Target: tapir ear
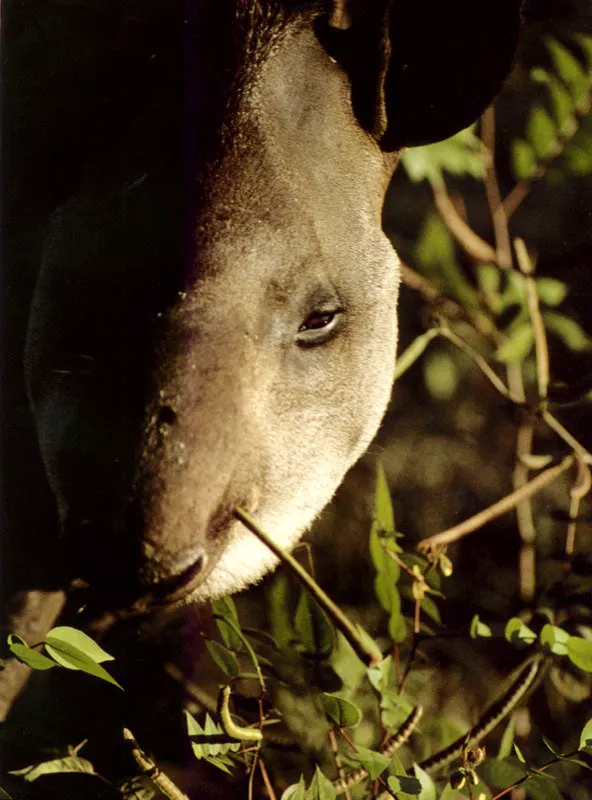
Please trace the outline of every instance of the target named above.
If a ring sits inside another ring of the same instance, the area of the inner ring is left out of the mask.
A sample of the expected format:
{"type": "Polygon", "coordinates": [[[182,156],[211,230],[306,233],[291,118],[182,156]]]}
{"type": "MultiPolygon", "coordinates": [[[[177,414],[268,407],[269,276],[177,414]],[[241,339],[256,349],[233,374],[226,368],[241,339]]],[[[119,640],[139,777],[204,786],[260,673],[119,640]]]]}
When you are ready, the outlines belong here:
{"type": "Polygon", "coordinates": [[[352,100],[354,111],[361,125],[372,134],[386,151],[432,142],[448,137],[473,122],[492,101],[510,70],[517,44],[521,23],[521,0],[361,0],[333,0],[333,11],[325,28],[324,43],[328,50],[349,73],[352,84],[352,100]]]}

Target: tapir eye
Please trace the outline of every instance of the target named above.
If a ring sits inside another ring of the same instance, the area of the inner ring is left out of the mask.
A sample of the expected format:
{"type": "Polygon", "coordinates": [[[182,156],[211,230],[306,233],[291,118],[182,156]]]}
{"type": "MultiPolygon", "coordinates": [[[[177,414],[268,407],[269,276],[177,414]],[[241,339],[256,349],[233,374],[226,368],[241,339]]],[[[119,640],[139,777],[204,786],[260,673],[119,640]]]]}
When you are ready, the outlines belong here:
{"type": "Polygon", "coordinates": [[[313,346],[323,344],[331,339],[340,328],[343,315],[342,309],[329,309],[317,310],[311,313],[300,326],[296,338],[297,343],[302,346],[313,346]]]}

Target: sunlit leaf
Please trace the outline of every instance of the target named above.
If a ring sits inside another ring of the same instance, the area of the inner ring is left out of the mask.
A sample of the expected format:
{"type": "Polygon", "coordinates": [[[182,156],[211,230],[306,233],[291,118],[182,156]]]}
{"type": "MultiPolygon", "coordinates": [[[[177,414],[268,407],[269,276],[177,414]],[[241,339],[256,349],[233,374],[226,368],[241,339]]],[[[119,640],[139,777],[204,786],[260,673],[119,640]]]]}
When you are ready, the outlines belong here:
{"type": "Polygon", "coordinates": [[[418,764],[414,764],[413,769],[416,777],[421,785],[421,790],[418,796],[418,800],[436,800],[436,787],[432,778],[418,764]]]}
{"type": "Polygon", "coordinates": [[[569,638],[569,634],[560,628],[547,623],[542,629],[540,635],[540,642],[546,647],[555,655],[563,656],[567,654],[567,643],[569,638]]]}
{"type": "Polygon", "coordinates": [[[527,124],[527,128],[526,132],[528,141],[534,150],[537,156],[544,157],[548,155],[550,147],[556,136],[556,129],[555,124],[547,112],[544,108],[535,106],[531,109],[527,124]]]}
{"type": "Polygon", "coordinates": [[[581,733],[579,747],[581,749],[588,748],[592,748],[592,717],[585,725],[581,733]]]}
{"type": "Polygon", "coordinates": [[[92,763],[85,759],[75,756],[70,756],[62,758],[48,761],[11,772],[10,774],[21,776],[28,782],[32,782],[44,775],[60,773],[75,773],[96,774],[92,763]]]}
{"type": "Polygon", "coordinates": [[[389,767],[391,759],[379,752],[368,749],[356,744],[356,751],[350,750],[342,755],[344,762],[355,768],[362,766],[368,771],[371,780],[375,780],[389,767]]]}
{"type": "Polygon", "coordinates": [[[554,116],[557,125],[560,129],[573,114],[574,106],[573,100],[567,90],[561,85],[555,81],[549,85],[548,89],[554,116]]]}
{"type": "Polygon", "coordinates": [[[312,780],[306,795],[306,800],[335,800],[336,796],[336,792],[331,781],[322,773],[318,766],[317,766],[312,780]]]}
{"type": "Polygon", "coordinates": [[[505,729],[500,745],[497,757],[499,759],[503,759],[509,756],[513,751],[513,747],[515,734],[516,720],[516,715],[512,714],[505,729]]]}
{"type": "Polygon", "coordinates": [[[573,664],[584,671],[588,672],[592,672],[592,642],[581,637],[573,636],[569,636],[566,643],[567,651],[567,655],[573,664]]]}
{"type": "Polygon", "coordinates": [[[50,669],[57,666],[56,662],[35,650],[19,643],[11,644],[9,649],[12,653],[21,663],[25,664],[34,670],[43,671],[50,669]]]}
{"type": "Polygon", "coordinates": [[[486,624],[481,621],[478,615],[475,615],[471,621],[470,630],[470,636],[473,638],[481,637],[488,638],[492,636],[492,631],[490,627],[486,624]]]}
{"type": "Polygon", "coordinates": [[[326,693],[321,694],[321,700],[325,713],[334,726],[341,728],[354,727],[358,725],[362,718],[362,714],[359,708],[352,703],[342,698],[332,694],[326,693]]]}
{"type": "Polygon", "coordinates": [[[64,626],[60,626],[49,631],[45,639],[56,648],[58,642],[71,645],[97,663],[101,663],[114,660],[114,657],[108,653],[86,634],[81,631],[71,627],[64,626]]]}
{"type": "Polygon", "coordinates": [[[481,144],[472,126],[450,138],[438,143],[420,147],[410,148],[403,151],[401,160],[411,181],[416,182],[426,179],[435,185],[443,185],[443,171],[456,175],[468,174],[481,179],[484,173],[484,168],[481,150],[481,144]]]}
{"type": "Polygon", "coordinates": [[[306,800],[306,787],[304,778],[301,774],[298,784],[294,784],[288,787],[281,795],[281,800],[306,800]]]}
{"type": "Polygon", "coordinates": [[[582,66],[574,55],[554,38],[548,37],[546,40],[546,44],[553,60],[554,66],[558,75],[570,89],[572,96],[576,99],[585,91],[588,84],[588,79],[582,66]]]}
{"type": "Polygon", "coordinates": [[[536,635],[533,630],[523,623],[518,617],[513,617],[506,623],[504,634],[506,639],[514,645],[525,646],[533,643],[536,639],[536,635]]]}
{"type": "Polygon", "coordinates": [[[557,312],[543,311],[543,318],[546,328],[561,339],[566,346],[571,350],[575,352],[583,352],[592,348],[592,341],[576,321],[557,312]]]}
{"type": "Polygon", "coordinates": [[[567,285],[562,281],[549,277],[542,277],[536,279],[535,283],[538,296],[542,303],[548,306],[557,306],[564,300],[568,293],[569,289],[567,285]]]}
{"type": "Polygon", "coordinates": [[[496,350],[495,357],[502,362],[523,362],[532,351],[534,340],[534,333],[530,322],[525,322],[514,330],[507,340],[496,350]]]}
{"type": "Polygon", "coordinates": [[[530,143],[522,139],[514,139],[511,144],[511,154],[513,171],[518,180],[524,180],[530,177],[536,164],[536,157],[535,152],[530,143]]]}
{"type": "Polygon", "coordinates": [[[84,652],[73,645],[66,639],[53,636],[53,632],[47,635],[45,642],[45,647],[48,653],[56,662],[62,666],[72,670],[78,670],[108,682],[122,689],[119,683],[98,663],[84,652]]]}

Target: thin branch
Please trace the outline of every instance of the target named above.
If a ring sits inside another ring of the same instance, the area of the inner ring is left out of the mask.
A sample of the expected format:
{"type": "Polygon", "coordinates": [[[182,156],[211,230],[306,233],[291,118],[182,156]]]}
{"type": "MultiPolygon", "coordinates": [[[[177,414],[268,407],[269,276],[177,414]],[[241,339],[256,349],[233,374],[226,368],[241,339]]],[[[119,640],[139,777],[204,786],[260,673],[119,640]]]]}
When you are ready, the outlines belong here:
{"type": "Polygon", "coordinates": [[[169,800],[190,800],[188,796],[178,788],[174,782],[156,766],[156,765],[146,754],[140,747],[135,738],[130,730],[126,728],[123,732],[124,739],[130,743],[132,756],[141,770],[169,800]]]}
{"type": "Polygon", "coordinates": [[[269,777],[265,764],[262,758],[260,756],[258,760],[258,764],[263,780],[264,784],[268,793],[270,800],[277,800],[277,798],[269,777]]]}
{"type": "Polygon", "coordinates": [[[339,783],[343,789],[343,793],[347,800],[352,800],[346,773],[339,751],[335,730],[332,726],[329,730],[329,739],[335,765],[339,778],[339,783]]]}
{"type": "Polygon", "coordinates": [[[577,461],[578,468],[576,478],[570,490],[570,498],[569,521],[566,534],[565,552],[566,560],[568,566],[575,551],[575,541],[577,521],[578,514],[581,501],[588,493],[592,487],[592,475],[589,465],[585,464],[580,458],[577,461]]]}
{"type": "Polygon", "coordinates": [[[592,455],[559,421],[555,416],[546,409],[540,412],[540,417],[576,454],[586,464],[592,464],[592,455]]]}
{"type": "Polygon", "coordinates": [[[512,255],[507,216],[504,208],[494,163],[495,143],[495,111],[491,105],[481,117],[481,136],[483,144],[483,156],[485,168],[484,183],[485,191],[493,225],[497,256],[495,261],[500,268],[505,270],[512,269],[512,255]]]}
{"type": "Polygon", "coordinates": [[[336,626],[343,634],[362,661],[370,666],[376,665],[382,661],[382,653],[376,644],[362,637],[352,622],[311,577],[293,556],[285,551],[271,536],[261,529],[255,521],[241,508],[236,508],[233,515],[275,554],[293,573],[297,578],[313,596],[316,601],[330,617],[336,626]]]}
{"type": "Polygon", "coordinates": [[[575,460],[573,455],[569,455],[558,464],[545,470],[530,481],[487,508],[472,517],[453,527],[435,535],[425,538],[419,543],[418,548],[422,553],[433,552],[458,540],[480,528],[487,523],[501,516],[516,507],[518,503],[527,498],[532,496],[553,482],[573,465],[575,460]]]}
{"type": "Polygon", "coordinates": [[[520,399],[510,392],[503,382],[490,366],[485,358],[478,353],[473,347],[447,327],[441,326],[438,329],[439,334],[453,343],[472,360],[498,392],[508,400],[517,405],[522,405],[520,399]]]}
{"type": "Polygon", "coordinates": [[[497,263],[497,254],[493,247],[476,233],[459,214],[444,185],[432,185],[433,194],[435,206],[442,220],[452,235],[470,257],[477,261],[497,263]]]}
{"type": "Polygon", "coordinates": [[[523,240],[517,237],[513,239],[519,267],[524,277],[525,287],[530,315],[533,328],[536,359],[537,378],[539,402],[546,403],[548,387],[550,379],[549,358],[549,352],[546,333],[539,302],[534,275],[534,268],[523,240]]]}

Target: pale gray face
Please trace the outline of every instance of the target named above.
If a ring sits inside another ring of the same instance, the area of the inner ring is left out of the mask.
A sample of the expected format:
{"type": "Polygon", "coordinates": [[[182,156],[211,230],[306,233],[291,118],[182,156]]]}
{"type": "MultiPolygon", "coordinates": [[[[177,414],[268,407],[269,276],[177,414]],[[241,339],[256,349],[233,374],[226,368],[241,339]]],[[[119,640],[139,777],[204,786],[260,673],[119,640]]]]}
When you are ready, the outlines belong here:
{"type": "MultiPolygon", "coordinates": [[[[55,217],[31,314],[27,350],[27,374],[44,461],[65,531],[72,541],[73,569],[128,602],[143,594],[161,601],[199,600],[244,588],[274,566],[275,558],[231,516],[242,505],[284,548],[292,548],[375,435],[391,394],[397,338],[398,261],[381,228],[382,203],[396,161],[395,126],[384,127],[390,108],[376,108],[364,123],[364,81],[373,105],[384,103],[385,60],[359,73],[339,59],[340,48],[314,2],[268,2],[197,6],[204,53],[191,96],[200,99],[181,125],[182,157],[156,162],[136,156],[133,131],[121,148],[133,167],[120,154],[117,169],[96,180],[55,217]],[[234,50],[206,37],[212,20],[234,35],[234,50]]],[[[412,120],[410,137],[421,137],[412,120]]],[[[365,33],[364,48],[375,47],[365,33]]],[[[386,39],[378,30],[376,48],[386,39]]],[[[437,131],[447,126],[438,115],[437,131]]]]}

